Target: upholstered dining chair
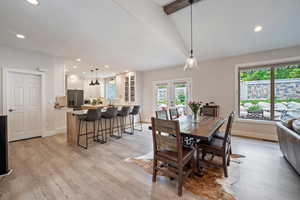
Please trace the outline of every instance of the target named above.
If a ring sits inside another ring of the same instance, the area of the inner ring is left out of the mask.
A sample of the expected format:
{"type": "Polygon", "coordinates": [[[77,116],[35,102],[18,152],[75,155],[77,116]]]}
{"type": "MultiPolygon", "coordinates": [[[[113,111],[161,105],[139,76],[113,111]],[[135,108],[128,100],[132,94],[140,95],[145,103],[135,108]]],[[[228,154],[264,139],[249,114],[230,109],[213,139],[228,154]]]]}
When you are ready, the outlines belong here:
{"type": "Polygon", "coordinates": [[[176,108],[170,108],[169,111],[170,119],[173,120],[174,120],[180,117],[179,114],[178,109],[176,108]]]}
{"type": "Polygon", "coordinates": [[[168,119],[168,114],[167,110],[158,110],[160,111],[156,111],[156,117],[157,119],[161,119],[168,120],[169,118],[168,119]]]}
{"type": "Polygon", "coordinates": [[[182,197],[182,187],[184,179],[188,177],[192,173],[194,166],[194,155],[195,149],[183,147],[181,137],[179,121],[166,120],[153,118],[151,120],[152,124],[153,146],[154,151],[153,168],[153,182],[156,182],[156,177],[159,170],[163,171],[165,174],[173,178],[178,178],[178,195],[182,197]],[[158,165],[158,162],[161,162],[165,165],[158,165]],[[190,166],[188,169],[188,165],[190,166]]]}
{"type": "Polygon", "coordinates": [[[209,167],[219,167],[224,169],[224,176],[228,178],[228,170],[227,168],[230,164],[231,144],[231,133],[232,125],[234,118],[234,112],[232,112],[228,118],[225,134],[223,139],[215,138],[214,137],[210,143],[199,143],[197,146],[197,162],[200,160],[203,165],[209,167]],[[214,162],[214,159],[205,160],[207,154],[212,154],[210,155],[219,157],[223,158],[221,164],[214,162]],[[201,154],[201,158],[199,158],[200,156],[200,152],[201,154]]]}

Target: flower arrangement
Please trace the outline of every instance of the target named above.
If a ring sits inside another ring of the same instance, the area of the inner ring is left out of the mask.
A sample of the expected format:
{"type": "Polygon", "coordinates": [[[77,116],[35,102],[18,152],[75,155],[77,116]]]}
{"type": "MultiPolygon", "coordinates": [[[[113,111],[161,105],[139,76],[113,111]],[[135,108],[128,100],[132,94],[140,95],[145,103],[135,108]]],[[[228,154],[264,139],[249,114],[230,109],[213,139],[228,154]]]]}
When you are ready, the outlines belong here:
{"type": "Polygon", "coordinates": [[[200,109],[202,105],[202,102],[200,101],[198,102],[194,101],[190,101],[192,102],[188,102],[188,106],[189,106],[193,114],[193,118],[196,122],[197,119],[197,116],[200,109]]]}

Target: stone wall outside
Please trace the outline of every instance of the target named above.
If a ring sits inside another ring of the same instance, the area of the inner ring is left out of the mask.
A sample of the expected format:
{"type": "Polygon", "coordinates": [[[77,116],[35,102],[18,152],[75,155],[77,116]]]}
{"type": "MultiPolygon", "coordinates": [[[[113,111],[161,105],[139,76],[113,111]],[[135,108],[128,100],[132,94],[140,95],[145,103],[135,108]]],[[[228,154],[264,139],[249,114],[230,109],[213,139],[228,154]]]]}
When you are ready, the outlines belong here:
{"type": "MultiPolygon", "coordinates": [[[[257,81],[241,81],[240,84],[240,99],[243,100],[257,100],[261,99],[261,100],[270,98],[270,80],[261,80],[257,81]]],[[[277,99],[300,98],[300,78],[297,78],[293,79],[279,79],[275,80],[275,93],[276,99],[277,99]]]]}

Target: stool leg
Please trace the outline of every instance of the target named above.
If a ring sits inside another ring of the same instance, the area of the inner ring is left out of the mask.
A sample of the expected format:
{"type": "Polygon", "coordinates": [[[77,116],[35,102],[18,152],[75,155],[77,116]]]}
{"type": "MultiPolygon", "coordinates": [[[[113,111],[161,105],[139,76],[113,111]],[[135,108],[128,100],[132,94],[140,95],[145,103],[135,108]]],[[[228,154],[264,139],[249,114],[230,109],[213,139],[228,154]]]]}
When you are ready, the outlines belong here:
{"type": "Polygon", "coordinates": [[[88,149],[88,123],[86,120],[86,135],[85,133],[86,139],[86,147],[84,148],[88,149]]]}
{"type": "Polygon", "coordinates": [[[81,131],[81,120],[79,120],[79,132],[77,136],[77,146],[81,146],[79,144],[81,131]]]}
{"type": "Polygon", "coordinates": [[[95,142],[96,140],[96,119],[93,123],[94,132],[93,133],[93,138],[95,142]]]}
{"type": "Polygon", "coordinates": [[[141,127],[140,131],[143,131],[143,128],[141,118],[141,114],[139,112],[139,122],[141,127]]]}

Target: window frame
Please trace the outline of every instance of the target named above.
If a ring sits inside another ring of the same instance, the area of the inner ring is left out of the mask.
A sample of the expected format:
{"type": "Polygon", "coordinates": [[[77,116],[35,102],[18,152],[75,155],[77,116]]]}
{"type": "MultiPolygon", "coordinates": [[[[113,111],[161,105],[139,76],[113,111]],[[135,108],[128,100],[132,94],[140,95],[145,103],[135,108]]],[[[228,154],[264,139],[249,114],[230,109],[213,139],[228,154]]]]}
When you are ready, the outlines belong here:
{"type": "Polygon", "coordinates": [[[286,65],[299,64],[300,62],[300,57],[292,57],[290,58],[289,58],[274,60],[258,62],[250,63],[246,63],[235,65],[235,109],[237,112],[238,120],[244,122],[253,122],[264,123],[268,124],[273,122],[277,122],[274,120],[275,102],[275,68],[281,65],[286,65]],[[244,118],[240,118],[240,72],[241,70],[250,69],[255,69],[255,68],[259,69],[260,68],[270,68],[271,72],[270,83],[270,89],[271,95],[270,93],[271,115],[271,119],[269,120],[250,119],[244,118]]]}

